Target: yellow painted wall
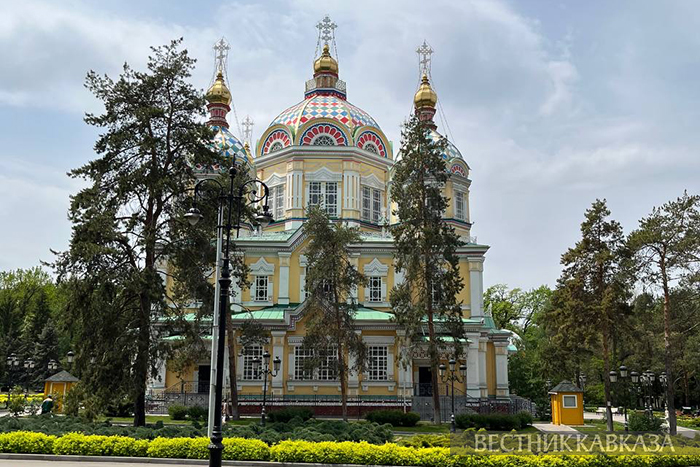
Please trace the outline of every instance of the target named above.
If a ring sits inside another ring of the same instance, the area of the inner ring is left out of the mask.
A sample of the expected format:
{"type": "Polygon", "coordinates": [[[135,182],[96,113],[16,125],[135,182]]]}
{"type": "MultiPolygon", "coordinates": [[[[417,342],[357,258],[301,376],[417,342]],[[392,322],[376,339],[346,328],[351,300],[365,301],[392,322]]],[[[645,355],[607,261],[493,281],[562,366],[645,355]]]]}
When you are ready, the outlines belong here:
{"type": "Polygon", "coordinates": [[[583,425],[584,421],[583,412],[584,412],[583,399],[582,393],[564,392],[549,395],[552,406],[552,423],[558,425],[583,425]],[[577,401],[577,408],[565,408],[563,404],[564,395],[569,396],[575,396],[577,401]]]}
{"type": "Polygon", "coordinates": [[[495,352],[495,348],[493,342],[487,342],[486,352],[487,378],[487,392],[489,396],[496,396],[496,371],[495,352]]]}

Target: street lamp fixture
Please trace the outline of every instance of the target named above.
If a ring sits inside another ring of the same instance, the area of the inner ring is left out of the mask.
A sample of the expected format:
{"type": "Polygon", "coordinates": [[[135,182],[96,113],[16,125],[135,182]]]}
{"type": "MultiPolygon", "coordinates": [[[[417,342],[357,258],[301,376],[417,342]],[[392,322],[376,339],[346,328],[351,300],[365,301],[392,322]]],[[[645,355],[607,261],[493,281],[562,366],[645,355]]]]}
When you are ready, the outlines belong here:
{"type": "Polygon", "coordinates": [[[453,357],[448,361],[449,369],[449,374],[446,373],[447,368],[444,364],[440,364],[438,367],[441,380],[446,383],[451,382],[451,432],[456,432],[454,386],[456,382],[465,383],[465,398],[466,396],[466,381],[467,365],[462,362],[459,366],[459,371],[456,370],[457,366],[457,359],[453,357]]]}
{"type": "Polygon", "coordinates": [[[58,368],[58,364],[56,360],[52,359],[48,362],[48,370],[53,371],[57,370],[58,368]]]}
{"type": "Polygon", "coordinates": [[[635,371],[632,371],[630,374],[631,379],[632,383],[636,385],[637,384],[639,383],[639,373],[635,371]]]}
{"type": "Polygon", "coordinates": [[[609,373],[609,378],[611,383],[616,383],[618,378],[617,372],[615,370],[611,370],[609,373]]]}
{"type": "Polygon", "coordinates": [[[225,223],[219,227],[225,232],[224,252],[221,270],[221,275],[218,280],[220,291],[219,298],[220,312],[218,318],[218,333],[216,345],[216,376],[214,386],[214,422],[209,447],[210,455],[209,466],[214,467],[221,467],[223,450],[222,413],[223,373],[226,332],[226,316],[229,309],[229,293],[231,282],[230,254],[232,243],[231,232],[234,228],[238,237],[244,205],[262,202],[262,213],[256,216],[256,221],[264,227],[273,220],[268,208],[269,188],[265,183],[257,179],[253,179],[237,184],[236,179],[238,172],[234,159],[234,165],[228,170],[228,183],[226,187],[216,179],[210,178],[205,178],[197,182],[194,189],[193,205],[184,216],[190,225],[195,226],[203,216],[196,206],[200,190],[204,183],[213,183],[218,185],[219,191],[218,197],[220,212],[226,209],[225,223]],[[262,195],[258,195],[257,186],[261,188],[262,195]]]}
{"type": "Polygon", "coordinates": [[[72,350],[68,352],[66,356],[68,364],[70,365],[74,362],[75,356],[75,354],[72,350]]]}
{"type": "Polygon", "coordinates": [[[276,356],[273,361],[273,368],[270,370],[270,360],[271,356],[269,352],[265,350],[262,358],[256,358],[253,362],[253,370],[256,378],[263,377],[263,402],[261,412],[261,425],[265,427],[266,417],[266,399],[268,376],[276,377],[279,372],[281,365],[281,360],[279,356],[276,356]]]}

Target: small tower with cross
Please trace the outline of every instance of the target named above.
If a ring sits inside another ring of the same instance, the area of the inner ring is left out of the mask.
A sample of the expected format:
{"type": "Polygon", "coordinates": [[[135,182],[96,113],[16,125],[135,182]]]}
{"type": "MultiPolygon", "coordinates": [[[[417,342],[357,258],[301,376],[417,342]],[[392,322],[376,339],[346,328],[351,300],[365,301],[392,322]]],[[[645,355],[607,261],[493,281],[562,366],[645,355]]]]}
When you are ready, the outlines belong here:
{"type": "Polygon", "coordinates": [[[208,122],[209,126],[229,127],[226,117],[231,108],[232,97],[225,78],[228,50],[231,48],[223,37],[213,47],[215,55],[215,77],[213,83],[206,94],[207,106],[210,114],[210,118],[208,122]]]}
{"type": "Polygon", "coordinates": [[[437,95],[430,85],[430,79],[432,55],[433,51],[432,47],[424,40],[423,44],[416,49],[419,60],[419,70],[421,74],[421,82],[419,88],[414,97],[414,104],[416,113],[420,120],[428,123],[431,127],[436,128],[433,118],[436,112],[437,95]]]}

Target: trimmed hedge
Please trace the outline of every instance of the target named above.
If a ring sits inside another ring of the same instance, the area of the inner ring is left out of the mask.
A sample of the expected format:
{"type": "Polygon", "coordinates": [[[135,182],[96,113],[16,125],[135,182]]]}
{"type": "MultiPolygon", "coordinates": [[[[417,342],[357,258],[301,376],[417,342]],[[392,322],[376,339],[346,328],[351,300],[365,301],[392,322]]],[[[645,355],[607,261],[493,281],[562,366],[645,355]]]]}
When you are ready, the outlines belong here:
{"type": "Polygon", "coordinates": [[[395,427],[414,427],[420,420],[420,416],[413,412],[404,412],[400,410],[378,410],[374,411],[368,412],[365,417],[368,421],[380,424],[390,424],[395,427]]]}
{"type": "Polygon", "coordinates": [[[499,414],[490,414],[486,415],[476,414],[461,414],[455,417],[456,426],[461,429],[485,429],[491,431],[508,431],[521,429],[532,424],[533,420],[532,415],[526,412],[521,412],[515,415],[499,414]]]}
{"type": "MultiPolygon", "coordinates": [[[[700,456],[657,456],[653,455],[619,456],[588,455],[568,456],[519,456],[499,455],[479,456],[451,455],[448,448],[438,447],[415,449],[394,444],[374,445],[363,442],[330,442],[284,441],[271,447],[259,440],[236,438],[225,438],[223,456],[225,460],[292,462],[308,463],[411,466],[434,467],[607,467],[653,467],[688,466],[700,464],[700,456]]],[[[209,455],[207,438],[158,438],[151,441],[115,436],[84,435],[73,433],[61,437],[29,432],[0,433],[0,452],[9,453],[63,454],[78,455],[127,456],[166,458],[206,459],[209,455]]]]}
{"type": "Polygon", "coordinates": [[[303,421],[310,420],[313,416],[313,412],[311,409],[302,407],[290,407],[279,410],[272,411],[267,414],[267,419],[271,422],[288,423],[294,418],[299,418],[303,421]]]}

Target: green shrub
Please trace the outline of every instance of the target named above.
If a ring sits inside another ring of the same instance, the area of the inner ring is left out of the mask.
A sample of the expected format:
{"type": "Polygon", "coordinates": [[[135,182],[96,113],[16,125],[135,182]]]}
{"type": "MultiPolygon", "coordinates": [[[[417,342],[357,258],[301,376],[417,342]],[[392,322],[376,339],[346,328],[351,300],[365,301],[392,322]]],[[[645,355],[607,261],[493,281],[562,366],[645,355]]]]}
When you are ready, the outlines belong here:
{"type": "Polygon", "coordinates": [[[367,413],[365,417],[368,421],[380,424],[390,424],[395,427],[411,427],[416,425],[420,421],[420,417],[418,414],[411,412],[404,412],[400,410],[378,410],[367,413]]]}
{"type": "Polygon", "coordinates": [[[635,412],[630,412],[628,421],[629,425],[629,430],[634,432],[653,431],[660,431],[663,423],[662,419],[654,416],[650,419],[646,414],[635,412]]]}
{"type": "Polygon", "coordinates": [[[20,386],[15,386],[12,390],[10,394],[8,409],[13,416],[17,416],[23,413],[26,405],[27,401],[24,396],[24,392],[20,386]]]}
{"type": "Polygon", "coordinates": [[[451,445],[451,439],[450,435],[419,434],[417,435],[409,436],[398,443],[402,446],[417,448],[440,447],[445,447],[449,448],[451,445]]]}
{"type": "Polygon", "coordinates": [[[171,419],[176,420],[185,420],[188,413],[188,407],[181,405],[172,405],[168,407],[168,413],[171,419]]]}
{"type": "Polygon", "coordinates": [[[277,422],[286,423],[297,417],[304,421],[311,419],[313,416],[313,411],[310,409],[302,407],[289,407],[280,410],[276,410],[271,412],[267,415],[267,419],[271,422],[277,422]]]}
{"type": "Polygon", "coordinates": [[[532,423],[532,415],[523,412],[515,415],[499,414],[490,414],[486,415],[478,414],[461,414],[455,417],[455,421],[458,428],[465,429],[471,428],[478,429],[484,429],[490,431],[508,431],[521,429],[532,423]]]}
{"type": "Polygon", "coordinates": [[[77,433],[71,433],[56,439],[53,444],[53,454],[64,455],[112,456],[143,457],[147,455],[149,441],[145,440],[138,440],[130,437],[116,436],[84,435],[77,433]]]}
{"type": "MultiPolygon", "coordinates": [[[[147,457],[166,458],[208,459],[209,455],[208,445],[210,441],[206,438],[157,438],[150,442],[148,448],[147,457]]],[[[223,441],[224,447],[223,458],[227,460],[267,460],[269,457],[269,447],[263,442],[259,440],[236,438],[225,438],[223,441]]]]}
{"type": "Polygon", "coordinates": [[[53,445],[57,437],[39,433],[20,431],[9,433],[0,433],[0,452],[7,453],[24,453],[53,454],[53,445]]]}
{"type": "Polygon", "coordinates": [[[208,421],[208,408],[200,406],[190,406],[187,411],[187,415],[191,420],[202,421],[208,421]]]}

